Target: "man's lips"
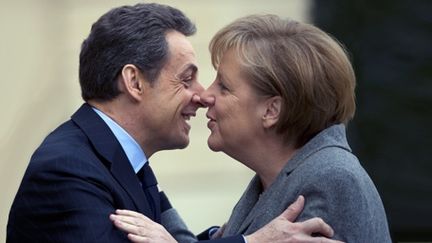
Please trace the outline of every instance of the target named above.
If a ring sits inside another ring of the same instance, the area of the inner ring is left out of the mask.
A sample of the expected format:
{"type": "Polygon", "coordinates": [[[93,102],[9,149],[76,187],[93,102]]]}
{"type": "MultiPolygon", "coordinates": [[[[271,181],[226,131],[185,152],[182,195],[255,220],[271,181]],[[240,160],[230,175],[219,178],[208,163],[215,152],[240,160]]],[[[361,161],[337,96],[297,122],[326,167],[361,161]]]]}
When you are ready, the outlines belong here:
{"type": "Polygon", "coordinates": [[[191,118],[191,117],[195,117],[196,115],[196,113],[192,111],[188,111],[190,112],[183,112],[181,115],[184,121],[185,125],[185,127],[187,130],[188,131],[190,130],[191,126],[189,123],[189,122],[191,118]]]}
{"type": "Polygon", "coordinates": [[[196,113],[194,112],[184,112],[181,114],[184,119],[184,120],[189,121],[191,117],[195,117],[196,115],[196,113]]]}

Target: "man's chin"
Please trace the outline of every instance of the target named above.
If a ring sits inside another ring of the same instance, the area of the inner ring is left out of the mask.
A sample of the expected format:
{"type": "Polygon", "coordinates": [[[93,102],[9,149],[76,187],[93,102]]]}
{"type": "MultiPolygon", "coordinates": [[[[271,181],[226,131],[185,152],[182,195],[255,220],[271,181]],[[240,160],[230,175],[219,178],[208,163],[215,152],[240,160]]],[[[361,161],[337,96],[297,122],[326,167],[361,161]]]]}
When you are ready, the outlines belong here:
{"type": "Polygon", "coordinates": [[[189,144],[189,139],[187,142],[181,145],[178,145],[180,146],[176,149],[185,149],[189,144]]]}
{"type": "MultiPolygon", "coordinates": [[[[189,144],[189,137],[184,135],[181,137],[177,137],[165,138],[164,141],[169,141],[169,143],[166,143],[162,144],[162,145],[158,151],[167,150],[171,150],[182,149],[186,148],[189,144]]],[[[162,139],[161,137],[160,139],[162,139]]]]}
{"type": "Polygon", "coordinates": [[[186,148],[189,144],[190,141],[188,136],[184,137],[186,138],[181,138],[183,139],[176,141],[178,142],[174,144],[171,149],[182,149],[186,148]]]}

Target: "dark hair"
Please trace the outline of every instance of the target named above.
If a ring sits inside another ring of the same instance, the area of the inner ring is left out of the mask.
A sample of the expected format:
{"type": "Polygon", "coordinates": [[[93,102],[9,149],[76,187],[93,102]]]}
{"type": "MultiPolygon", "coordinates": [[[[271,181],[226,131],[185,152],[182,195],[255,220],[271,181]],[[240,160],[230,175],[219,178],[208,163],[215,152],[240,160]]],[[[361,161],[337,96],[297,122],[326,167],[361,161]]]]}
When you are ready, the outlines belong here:
{"type": "Polygon", "coordinates": [[[112,9],[97,20],[92,26],[91,31],[87,39],[82,43],[80,55],[79,78],[81,87],[82,97],[85,101],[93,99],[101,101],[107,101],[116,97],[120,92],[118,88],[117,78],[124,65],[128,64],[132,64],[139,68],[145,78],[152,82],[157,78],[166,61],[168,53],[168,45],[165,38],[166,33],[172,30],[180,32],[186,36],[193,35],[196,31],[195,25],[179,10],[169,6],[151,3],[152,4],[137,4],[133,6],[124,6],[112,9]]]}

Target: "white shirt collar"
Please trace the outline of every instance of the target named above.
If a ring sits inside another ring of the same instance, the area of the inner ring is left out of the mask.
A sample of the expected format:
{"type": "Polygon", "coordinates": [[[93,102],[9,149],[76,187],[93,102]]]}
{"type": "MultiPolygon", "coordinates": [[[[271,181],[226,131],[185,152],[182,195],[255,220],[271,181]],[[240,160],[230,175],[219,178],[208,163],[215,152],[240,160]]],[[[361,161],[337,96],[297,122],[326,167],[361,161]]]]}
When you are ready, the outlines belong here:
{"type": "Polygon", "coordinates": [[[101,111],[93,107],[92,107],[95,112],[101,117],[108,126],[113,133],[116,138],[119,142],[130,162],[136,174],[148,160],[142,149],[133,137],[128,134],[122,127],[109,117],[101,111]]]}

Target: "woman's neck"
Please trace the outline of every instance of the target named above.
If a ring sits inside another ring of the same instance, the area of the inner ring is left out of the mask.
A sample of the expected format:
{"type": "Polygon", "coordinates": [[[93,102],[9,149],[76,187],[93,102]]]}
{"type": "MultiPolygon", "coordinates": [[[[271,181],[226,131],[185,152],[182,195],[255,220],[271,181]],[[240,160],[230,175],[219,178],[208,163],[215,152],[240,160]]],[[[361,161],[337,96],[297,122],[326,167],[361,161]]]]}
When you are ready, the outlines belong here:
{"type": "Polygon", "coordinates": [[[253,153],[249,153],[249,157],[242,161],[244,164],[256,172],[260,179],[263,187],[263,192],[271,185],[287,163],[294,155],[298,151],[292,145],[288,145],[282,142],[278,141],[267,141],[263,143],[255,149],[248,151],[254,151],[253,153]]]}

